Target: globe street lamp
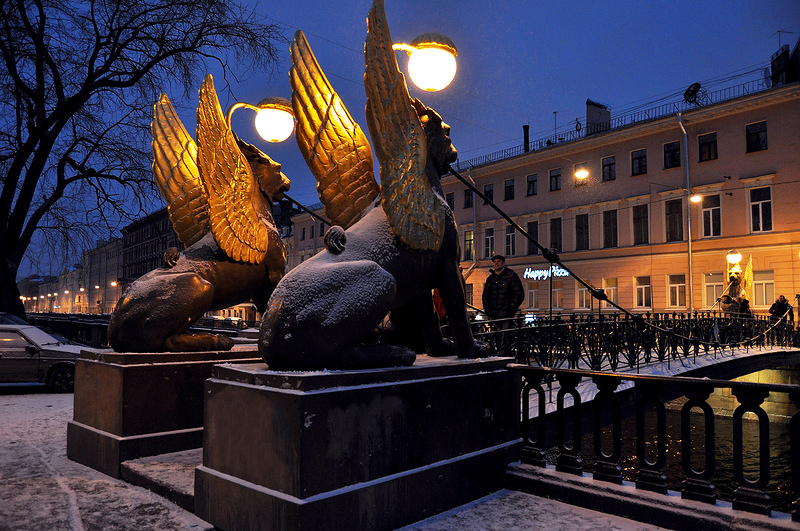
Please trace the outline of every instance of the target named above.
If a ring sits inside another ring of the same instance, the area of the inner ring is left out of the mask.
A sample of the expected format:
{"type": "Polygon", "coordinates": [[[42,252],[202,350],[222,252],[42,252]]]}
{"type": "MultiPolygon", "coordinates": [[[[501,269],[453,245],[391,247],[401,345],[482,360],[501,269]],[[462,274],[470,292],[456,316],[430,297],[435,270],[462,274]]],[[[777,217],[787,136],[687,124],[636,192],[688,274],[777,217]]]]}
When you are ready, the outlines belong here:
{"type": "Polygon", "coordinates": [[[238,108],[247,108],[256,111],[255,124],[256,130],[261,137],[268,142],[277,143],[286,140],[293,132],[295,123],[291,105],[287,99],[279,97],[270,97],[264,99],[255,106],[244,102],[237,103],[230,107],[226,114],[226,123],[229,129],[231,128],[231,117],[238,108]]]}
{"type": "Polygon", "coordinates": [[[420,88],[427,91],[438,91],[447,87],[453,81],[457,68],[456,60],[457,51],[454,43],[446,36],[436,33],[425,33],[415,38],[410,45],[403,43],[394,43],[391,47],[395,50],[401,50],[409,53],[408,70],[412,82],[420,88]]]}

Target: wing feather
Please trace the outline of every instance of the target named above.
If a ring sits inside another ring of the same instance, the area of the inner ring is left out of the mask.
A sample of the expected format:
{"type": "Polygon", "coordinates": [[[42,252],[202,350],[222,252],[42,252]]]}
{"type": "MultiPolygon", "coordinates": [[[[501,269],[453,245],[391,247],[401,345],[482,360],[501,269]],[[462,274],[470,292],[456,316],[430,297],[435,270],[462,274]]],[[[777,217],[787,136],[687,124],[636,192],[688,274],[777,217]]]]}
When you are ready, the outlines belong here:
{"type": "Polygon", "coordinates": [[[208,197],[211,229],[218,244],[231,259],[251,263],[260,263],[266,255],[269,240],[268,227],[261,220],[253,203],[253,194],[257,193],[255,179],[250,165],[238,146],[235,136],[226,123],[215,91],[211,75],[207,75],[200,90],[200,101],[197,111],[198,166],[208,197]]]}
{"type": "Polygon", "coordinates": [[[322,71],[302,31],[297,31],[291,47],[292,65],[290,76],[293,91],[292,104],[297,123],[295,134],[298,145],[308,165],[318,182],[317,189],[326,214],[332,223],[347,228],[357,221],[378,195],[379,189],[374,174],[372,153],[366,136],[350,114],[322,71]]]}
{"type": "Polygon", "coordinates": [[[167,204],[169,215],[179,239],[187,247],[200,239],[210,228],[208,209],[208,202],[197,164],[197,147],[178,117],[172,104],[166,94],[162,94],[159,100],[154,106],[154,118],[151,124],[153,164],[152,169],[155,180],[167,204]]]}
{"type": "Polygon", "coordinates": [[[411,248],[419,250],[439,250],[443,238],[445,226],[445,213],[425,174],[427,158],[427,142],[423,128],[409,96],[405,80],[397,65],[387,24],[382,0],[375,0],[368,16],[368,32],[365,45],[365,87],[367,95],[366,115],[368,126],[380,167],[382,205],[395,235],[411,248]]]}

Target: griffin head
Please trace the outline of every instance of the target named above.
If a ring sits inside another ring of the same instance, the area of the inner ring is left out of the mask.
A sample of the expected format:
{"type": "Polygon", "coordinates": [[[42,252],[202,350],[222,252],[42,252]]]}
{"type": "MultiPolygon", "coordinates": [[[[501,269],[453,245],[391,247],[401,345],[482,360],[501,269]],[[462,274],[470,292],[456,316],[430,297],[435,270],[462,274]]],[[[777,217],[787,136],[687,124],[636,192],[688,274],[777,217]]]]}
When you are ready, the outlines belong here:
{"type": "Polygon", "coordinates": [[[281,171],[281,165],[273,160],[259,149],[252,145],[237,138],[237,143],[242,153],[248,162],[252,170],[255,180],[258,184],[260,191],[272,202],[280,198],[280,194],[290,189],[290,181],[281,171]]]}
{"type": "Polygon", "coordinates": [[[443,122],[441,116],[435,111],[429,107],[425,106],[420,100],[415,98],[413,104],[424,130],[428,145],[428,155],[432,160],[437,171],[440,175],[446,173],[448,165],[456,161],[458,154],[450,139],[450,126],[443,122]]]}

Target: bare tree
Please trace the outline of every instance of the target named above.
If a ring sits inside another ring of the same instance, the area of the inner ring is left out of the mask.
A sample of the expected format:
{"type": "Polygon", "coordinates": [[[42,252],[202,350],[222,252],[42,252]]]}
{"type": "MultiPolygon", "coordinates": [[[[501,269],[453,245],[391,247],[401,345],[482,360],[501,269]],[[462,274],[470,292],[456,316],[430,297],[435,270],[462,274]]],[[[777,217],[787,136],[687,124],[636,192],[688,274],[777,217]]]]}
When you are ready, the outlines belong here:
{"type": "Polygon", "coordinates": [[[52,245],[68,244],[78,238],[91,238],[97,227],[114,227],[146,211],[159,200],[150,173],[149,130],[153,103],[159,91],[177,85],[187,93],[210,60],[218,62],[226,76],[232,74],[228,61],[250,65],[253,72],[276,64],[276,42],[286,42],[278,28],[233,0],[1,0],[0,9],[0,171],[0,310],[24,314],[16,284],[17,271],[34,238],[52,245]]]}

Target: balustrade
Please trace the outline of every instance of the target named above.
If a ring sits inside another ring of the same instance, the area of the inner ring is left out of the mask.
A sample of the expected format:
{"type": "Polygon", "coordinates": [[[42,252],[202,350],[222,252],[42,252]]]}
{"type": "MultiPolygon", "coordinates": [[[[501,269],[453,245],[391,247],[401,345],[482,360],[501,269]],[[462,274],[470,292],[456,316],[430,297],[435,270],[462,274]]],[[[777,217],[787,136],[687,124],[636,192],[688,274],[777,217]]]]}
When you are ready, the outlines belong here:
{"type": "Polygon", "coordinates": [[[680,407],[680,460],[683,479],[679,487],[683,498],[714,504],[719,497],[712,479],[719,462],[716,453],[718,443],[714,411],[708,399],[715,390],[729,389],[740,405],[733,411],[732,424],[733,477],[738,487],[733,493],[732,505],[734,509],[770,515],[773,502],[766,490],[770,475],[770,420],[762,404],[770,394],[784,394],[798,409],[789,423],[790,479],[793,502],[791,509],[793,520],[800,521],[800,394],[799,386],[691,378],[625,374],[511,364],[509,370],[520,371],[523,380],[522,405],[523,462],[540,467],[545,467],[547,433],[556,433],[555,470],[580,475],[592,467],[594,480],[623,484],[622,462],[635,461],[634,470],[626,472],[634,488],[666,494],[670,480],[674,484],[682,478],[667,477],[667,448],[668,434],[666,417],[667,403],[677,397],[686,399],[680,407]],[[626,411],[635,417],[635,456],[624,456],[622,449],[622,424],[626,411]],[[745,423],[758,424],[758,450],[755,456],[745,457],[745,423]],[[591,432],[594,443],[594,462],[588,465],[583,459],[581,439],[591,432]],[[592,381],[597,392],[590,407],[582,407],[581,388],[588,381],[592,381]],[[552,384],[558,387],[553,411],[544,386],[552,384]],[[618,390],[623,382],[633,382],[623,406],[618,390]],[[745,470],[757,470],[758,478],[748,477],[745,470]],[[748,466],[754,459],[757,466],[748,466]]]}

